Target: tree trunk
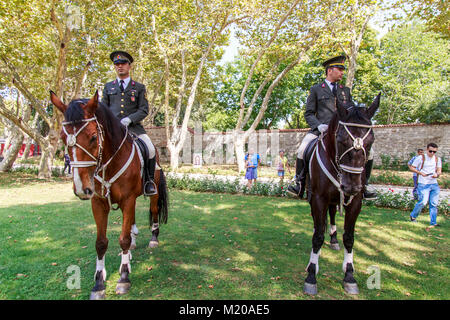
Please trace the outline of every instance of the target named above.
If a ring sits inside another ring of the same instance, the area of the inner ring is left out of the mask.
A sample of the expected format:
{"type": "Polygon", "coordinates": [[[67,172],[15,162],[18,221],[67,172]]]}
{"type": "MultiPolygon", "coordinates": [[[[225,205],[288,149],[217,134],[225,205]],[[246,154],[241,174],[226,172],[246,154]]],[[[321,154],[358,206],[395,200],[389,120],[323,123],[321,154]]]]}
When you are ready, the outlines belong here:
{"type": "Polygon", "coordinates": [[[245,135],[240,133],[235,132],[234,135],[234,143],[236,156],[236,160],[238,165],[238,171],[240,172],[244,172],[245,170],[245,149],[244,151],[245,143],[245,135]]]}
{"type": "Polygon", "coordinates": [[[167,143],[169,144],[167,145],[170,153],[170,167],[174,170],[176,171],[178,167],[179,163],[179,153],[180,151],[175,145],[167,143]]]}
{"type": "Polygon", "coordinates": [[[28,138],[26,143],[26,146],[23,153],[23,157],[21,157],[25,160],[28,159],[32,143],[32,139],[28,138]]]}
{"type": "MultiPolygon", "coordinates": [[[[4,158],[0,164],[0,172],[6,172],[11,171],[13,165],[18,156],[19,151],[22,146],[24,137],[22,133],[19,129],[15,128],[11,128],[11,146],[8,150],[7,148],[4,158]]],[[[7,147],[6,145],[5,148],[7,147]]]]}

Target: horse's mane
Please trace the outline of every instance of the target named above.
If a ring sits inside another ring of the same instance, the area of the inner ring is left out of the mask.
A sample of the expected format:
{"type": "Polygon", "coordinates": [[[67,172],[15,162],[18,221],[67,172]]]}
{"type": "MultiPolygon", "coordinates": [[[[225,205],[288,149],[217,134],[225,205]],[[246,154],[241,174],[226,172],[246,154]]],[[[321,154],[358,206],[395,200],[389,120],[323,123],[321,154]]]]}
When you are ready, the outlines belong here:
{"type": "MultiPolygon", "coordinates": [[[[99,101],[98,103],[98,107],[96,110],[95,115],[98,121],[103,127],[106,141],[111,147],[114,153],[118,149],[126,133],[126,129],[112,112],[109,108],[99,101]]],[[[72,122],[76,124],[81,122],[84,118],[84,111],[81,106],[82,103],[84,105],[88,103],[89,99],[78,99],[70,102],[66,111],[64,114],[66,122],[72,122]]],[[[131,142],[130,135],[126,138],[131,142]]]]}

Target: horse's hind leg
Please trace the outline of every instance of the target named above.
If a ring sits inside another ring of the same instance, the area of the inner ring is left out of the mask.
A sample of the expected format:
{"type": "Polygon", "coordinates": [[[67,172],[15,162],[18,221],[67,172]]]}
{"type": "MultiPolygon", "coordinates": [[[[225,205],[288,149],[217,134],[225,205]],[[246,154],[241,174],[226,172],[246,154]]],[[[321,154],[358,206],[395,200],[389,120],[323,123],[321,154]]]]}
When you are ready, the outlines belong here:
{"type": "Polygon", "coordinates": [[[320,254],[320,250],[322,246],[324,241],[324,237],[326,226],[326,221],[327,207],[322,204],[321,201],[312,199],[314,200],[311,203],[311,209],[313,214],[314,224],[314,232],[312,240],[312,250],[310,255],[310,259],[306,269],[308,273],[307,277],[304,284],[304,293],[308,294],[313,295],[317,294],[317,283],[316,276],[319,270],[319,266],[318,262],[320,254]]]}
{"type": "Polygon", "coordinates": [[[154,248],[158,246],[159,242],[158,238],[159,232],[159,227],[158,206],[158,194],[151,197],[150,206],[150,225],[152,229],[152,237],[149,243],[149,248],[154,248]]]}
{"type": "Polygon", "coordinates": [[[330,248],[334,250],[340,250],[340,248],[337,237],[337,232],[335,219],[336,213],[337,210],[336,205],[330,205],[328,211],[329,209],[330,221],[330,248]]]}
{"type": "Polygon", "coordinates": [[[108,245],[108,240],[106,236],[109,207],[105,201],[100,200],[94,197],[91,202],[92,206],[92,209],[97,228],[97,232],[96,249],[97,253],[96,268],[95,276],[94,274],[95,285],[92,290],[90,296],[90,300],[100,300],[105,298],[105,289],[106,291],[105,282],[106,278],[105,259],[105,255],[108,245]]]}
{"type": "Polygon", "coordinates": [[[131,242],[131,228],[135,218],[135,198],[131,198],[122,206],[123,218],[122,230],[119,241],[122,249],[121,258],[121,264],[119,269],[120,277],[117,284],[116,289],[116,294],[122,295],[128,293],[131,286],[131,282],[129,279],[129,275],[131,272],[131,264],[130,262],[132,258],[130,250],[131,242]]]}

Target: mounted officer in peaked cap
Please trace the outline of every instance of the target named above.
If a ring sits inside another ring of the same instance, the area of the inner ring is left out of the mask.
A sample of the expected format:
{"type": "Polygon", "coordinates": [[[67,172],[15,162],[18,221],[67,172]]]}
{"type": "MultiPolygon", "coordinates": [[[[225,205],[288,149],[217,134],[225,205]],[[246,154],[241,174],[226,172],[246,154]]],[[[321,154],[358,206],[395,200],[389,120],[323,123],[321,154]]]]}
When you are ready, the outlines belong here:
{"type": "MultiPolygon", "coordinates": [[[[342,79],[345,69],[345,64],[346,57],[341,55],[327,60],[322,64],[325,68],[326,78],[323,82],[312,86],[306,104],[305,119],[311,129],[304,137],[297,152],[296,167],[296,174],[294,180],[294,184],[290,185],[287,190],[289,193],[302,198],[305,189],[304,158],[305,150],[310,142],[328,129],[328,124],[336,111],[336,99],[338,99],[342,105],[349,107],[355,106],[352,100],[350,88],[339,83],[342,79]]],[[[366,167],[366,182],[369,178],[373,162],[373,151],[372,153],[372,160],[368,161],[366,167]]],[[[364,189],[364,198],[369,199],[374,199],[377,194],[367,191],[367,185],[364,189]]]]}
{"type": "Polygon", "coordinates": [[[146,96],[146,89],[144,85],[131,79],[130,75],[131,65],[134,61],[132,56],[124,51],[115,51],[110,54],[110,59],[113,61],[117,75],[115,80],[105,84],[103,91],[102,103],[108,106],[125,127],[126,125],[129,131],[144,141],[148,149],[149,157],[145,159],[144,182],[144,195],[152,195],[157,193],[155,184],[153,183],[156,161],[156,150],[141,123],[148,114],[149,110],[148,103],[146,96]]]}

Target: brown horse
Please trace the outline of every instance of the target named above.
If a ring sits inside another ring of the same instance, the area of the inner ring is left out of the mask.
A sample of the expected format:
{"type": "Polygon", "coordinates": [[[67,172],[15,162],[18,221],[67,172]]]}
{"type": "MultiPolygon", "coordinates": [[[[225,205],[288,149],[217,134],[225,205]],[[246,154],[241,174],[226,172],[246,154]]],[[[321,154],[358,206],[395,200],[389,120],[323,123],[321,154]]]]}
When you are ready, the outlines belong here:
{"type": "MultiPolygon", "coordinates": [[[[136,247],[135,241],[138,231],[135,224],[135,214],[136,198],[142,194],[142,166],[141,156],[133,139],[128,133],[127,128],[120,123],[110,110],[98,101],[97,91],[92,99],[73,100],[67,106],[51,91],[51,101],[65,116],[61,133],[61,138],[66,146],[73,169],[73,186],[75,195],[84,200],[90,199],[93,213],[97,228],[97,238],[96,242],[97,260],[95,276],[95,285],[91,293],[90,299],[103,299],[105,295],[105,281],[106,277],[105,262],[105,255],[108,245],[108,239],[106,235],[109,210],[121,208],[123,216],[122,229],[119,240],[122,251],[122,258],[119,270],[120,276],[116,289],[116,294],[126,294],[131,286],[129,278],[131,254],[130,250],[136,247]]],[[[168,201],[167,188],[164,174],[161,168],[155,172],[155,182],[158,193],[150,197],[150,226],[152,226],[152,237],[149,246],[154,248],[158,243],[159,223],[167,223],[168,213],[168,201]]],[[[159,157],[157,153],[156,161],[159,168],[159,157]]]]}
{"type": "Polygon", "coordinates": [[[308,273],[304,286],[304,292],[312,295],[317,294],[317,286],[316,275],[319,270],[318,262],[321,248],[323,244],[327,221],[327,210],[329,210],[331,221],[330,233],[331,237],[330,245],[332,249],[339,249],[336,233],[335,216],[337,206],[345,208],[345,216],[343,242],[345,248],[344,253],[343,272],[345,273],[343,284],[345,291],[351,294],[358,294],[359,290],[353,274],[354,270],[353,257],[354,231],[357,218],[361,210],[363,185],[365,177],[364,172],[364,166],[375,138],[372,129],[371,119],[379,107],[380,95],[378,95],[370,107],[366,109],[353,106],[348,107],[341,105],[337,101],[337,111],[330,122],[327,132],[317,141],[309,163],[308,192],[308,198],[314,223],[314,232],[312,240],[312,249],[309,262],[306,269],[308,273]]]}

